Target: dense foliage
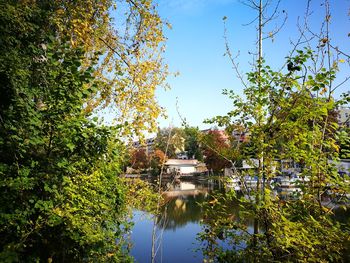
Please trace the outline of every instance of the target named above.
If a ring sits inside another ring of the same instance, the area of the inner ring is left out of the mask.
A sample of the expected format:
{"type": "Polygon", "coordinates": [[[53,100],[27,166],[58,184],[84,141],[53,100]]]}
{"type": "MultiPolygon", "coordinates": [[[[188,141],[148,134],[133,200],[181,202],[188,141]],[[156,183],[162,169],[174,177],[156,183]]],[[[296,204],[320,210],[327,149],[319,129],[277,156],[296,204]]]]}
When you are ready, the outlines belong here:
{"type": "Polygon", "coordinates": [[[207,243],[205,253],[213,260],[221,262],[241,261],[246,262],[306,261],[310,262],[329,261],[341,261],[346,253],[349,231],[349,225],[341,225],[333,219],[333,209],[347,200],[344,196],[349,192],[348,177],[338,174],[336,164],[339,154],[335,136],[338,125],[332,114],[337,104],[327,92],[335,75],[336,70],[323,68],[314,75],[308,73],[309,61],[315,55],[310,49],[298,50],[298,55],[290,58],[288,62],[300,66],[298,71],[276,72],[262,62],[259,71],[248,73],[249,86],[244,90],[246,99],[239,98],[231,91],[225,91],[233,101],[234,109],[225,116],[218,116],[213,120],[229,129],[239,126],[245,127],[249,133],[249,144],[241,144],[238,150],[243,160],[258,159],[256,169],[249,172],[235,170],[234,175],[242,181],[245,175],[255,175],[258,179],[256,186],[249,189],[242,186],[243,196],[237,196],[233,190],[230,195],[217,197],[215,210],[209,206],[207,212],[206,230],[200,238],[207,243]],[[307,179],[308,183],[299,182],[300,192],[295,193],[294,197],[283,200],[271,190],[269,182],[278,175],[281,167],[277,163],[281,160],[292,160],[301,166],[301,177],[307,179]],[[227,203],[238,198],[243,209],[235,220],[231,220],[231,214],[225,214],[227,203]],[[223,235],[232,246],[231,250],[222,250],[216,240],[223,235]],[[251,147],[254,151],[247,151],[246,147],[251,147]]]}
{"type": "Polygon", "coordinates": [[[225,132],[217,130],[209,130],[208,133],[202,136],[202,146],[203,150],[204,160],[207,166],[207,168],[217,173],[222,171],[225,167],[231,167],[231,164],[226,156],[230,155],[229,153],[231,149],[228,138],[225,132]]]}
{"type": "Polygon", "coordinates": [[[149,168],[149,158],[146,152],[146,150],[141,148],[141,149],[134,149],[131,155],[131,166],[133,169],[140,170],[147,170],[145,169],[149,168]]]}
{"type": "Polygon", "coordinates": [[[339,146],[339,157],[342,159],[350,159],[350,128],[341,128],[337,133],[337,142],[339,146]]]}
{"type": "Polygon", "coordinates": [[[128,19],[130,30],[135,25],[141,31],[129,36],[128,42],[141,40],[138,54],[125,44],[112,37],[109,12],[112,1],[0,1],[0,8],[0,163],[0,262],[29,262],[120,261],[122,256],[120,240],[121,226],[124,221],[124,185],[117,179],[124,146],[118,136],[129,131],[153,126],[153,122],[159,111],[155,103],[148,103],[154,99],[154,89],[163,79],[159,57],[152,58],[162,40],[161,22],[150,1],[125,1],[132,11],[128,19]],[[94,115],[94,108],[110,105],[112,99],[120,116],[116,118],[119,125],[112,127],[102,125],[94,115]],[[139,114],[130,123],[126,122],[136,109],[139,114]],[[107,80],[113,73],[117,74],[114,83],[107,80]],[[143,65],[141,72],[135,72],[139,62],[143,65]],[[105,35],[109,36],[109,46],[101,37],[105,35]],[[104,78],[108,66],[115,68],[104,78]],[[137,76],[132,84],[129,75],[137,76]],[[140,21],[139,17],[148,14],[147,18],[140,21]],[[130,101],[130,95],[140,103],[130,101]]]}
{"type": "Polygon", "coordinates": [[[184,133],[183,129],[176,127],[172,127],[168,128],[159,128],[157,134],[155,138],[155,148],[160,150],[165,153],[168,158],[176,158],[176,155],[184,151],[184,144],[185,142],[184,133]]]}
{"type": "Polygon", "coordinates": [[[201,146],[201,131],[196,127],[192,127],[186,126],[184,129],[185,144],[184,147],[188,157],[191,158],[196,159],[200,161],[203,161],[203,152],[201,146]]]}
{"type": "Polygon", "coordinates": [[[338,222],[334,217],[336,209],[346,209],[344,205],[349,205],[349,175],[338,171],[339,157],[344,158],[347,153],[347,135],[344,129],[339,129],[337,111],[339,107],[349,102],[349,93],[345,93],[338,101],[334,97],[334,91],[347,81],[337,80],[336,75],[340,68],[339,63],[350,62],[348,54],[333,45],[332,34],[330,25],[332,20],[330,5],[330,1],[324,0],[321,5],[324,9],[321,25],[315,32],[308,20],[311,16],[310,1],[307,1],[303,27],[298,22],[299,38],[292,45],[290,53],[280,69],[275,70],[266,63],[263,51],[263,40],[272,39],[278,34],[287,18],[283,21],[281,28],[269,29],[269,23],[279,18],[278,8],[281,1],[248,0],[245,4],[257,12],[257,16],[250,24],[256,22],[258,34],[256,45],[257,49],[252,71],[243,76],[238,66],[237,58],[232,54],[225,34],[226,46],[226,55],[230,58],[234,71],[244,87],[243,96],[236,95],[232,89],[223,91],[232,101],[233,108],[225,115],[216,117],[211,121],[225,128],[229,134],[243,133],[248,135],[248,140],[235,144],[236,150],[232,160],[232,170],[231,185],[240,187],[241,193],[232,190],[225,194],[216,196],[207,206],[203,232],[199,238],[205,244],[204,252],[210,262],[347,262],[350,227],[348,222],[338,222]],[[241,208],[238,214],[229,213],[226,207],[238,200],[241,208]],[[284,194],[273,188],[278,183],[288,192],[284,194]],[[239,160],[246,163],[242,170],[236,165],[239,160]],[[220,244],[220,238],[229,246],[224,248],[220,244]],[[275,3],[277,3],[270,13],[269,7],[275,3]]]}

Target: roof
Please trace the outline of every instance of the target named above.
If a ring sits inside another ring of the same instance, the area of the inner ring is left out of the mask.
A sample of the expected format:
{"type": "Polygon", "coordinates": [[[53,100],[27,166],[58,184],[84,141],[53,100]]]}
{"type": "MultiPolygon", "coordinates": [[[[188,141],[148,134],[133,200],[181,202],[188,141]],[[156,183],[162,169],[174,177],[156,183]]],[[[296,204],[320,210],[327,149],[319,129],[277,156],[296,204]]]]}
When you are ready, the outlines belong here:
{"type": "Polygon", "coordinates": [[[176,159],[168,159],[166,163],[164,164],[167,165],[191,165],[196,166],[198,164],[198,160],[194,159],[190,160],[176,159]]]}

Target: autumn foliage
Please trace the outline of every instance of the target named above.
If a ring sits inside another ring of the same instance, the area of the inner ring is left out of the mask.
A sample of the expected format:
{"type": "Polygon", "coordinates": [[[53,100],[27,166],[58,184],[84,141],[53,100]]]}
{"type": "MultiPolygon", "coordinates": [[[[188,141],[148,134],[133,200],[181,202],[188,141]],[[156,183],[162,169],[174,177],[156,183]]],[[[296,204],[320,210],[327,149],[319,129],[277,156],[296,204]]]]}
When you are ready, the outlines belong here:
{"type": "MultiPolygon", "coordinates": [[[[125,0],[121,1],[97,0],[56,1],[48,0],[36,1],[32,0],[0,1],[0,192],[0,262],[127,262],[128,258],[122,250],[122,227],[125,222],[126,205],[125,196],[125,186],[118,177],[121,171],[125,149],[123,136],[130,136],[155,127],[155,118],[161,113],[155,98],[155,89],[164,84],[166,69],[161,56],[164,51],[163,24],[152,1],[148,0],[125,0]],[[98,110],[111,113],[114,126],[107,125],[99,119],[98,110]]],[[[143,160],[140,152],[140,167],[146,167],[148,162],[143,160]]]]}
{"type": "Polygon", "coordinates": [[[147,154],[145,149],[141,148],[142,149],[136,149],[132,151],[131,158],[131,167],[138,170],[140,169],[141,170],[147,169],[149,166],[149,158],[147,154]]]}
{"type": "Polygon", "coordinates": [[[218,172],[222,170],[222,169],[226,167],[230,167],[230,163],[225,156],[230,149],[230,146],[227,137],[223,131],[215,130],[210,130],[203,139],[203,150],[204,160],[206,164],[208,169],[212,169],[214,172],[218,172]]]}

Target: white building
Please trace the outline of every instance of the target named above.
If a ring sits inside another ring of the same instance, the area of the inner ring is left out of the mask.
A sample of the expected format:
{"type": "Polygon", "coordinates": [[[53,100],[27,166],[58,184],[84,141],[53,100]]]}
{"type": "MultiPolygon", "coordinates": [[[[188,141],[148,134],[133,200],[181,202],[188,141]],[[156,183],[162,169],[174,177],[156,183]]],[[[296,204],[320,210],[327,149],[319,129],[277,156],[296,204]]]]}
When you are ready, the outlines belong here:
{"type": "Polygon", "coordinates": [[[167,167],[167,173],[172,174],[170,173],[181,174],[192,174],[197,172],[197,170],[196,168],[199,163],[197,159],[190,160],[172,159],[168,159],[166,163],[165,164],[167,167]]]}
{"type": "Polygon", "coordinates": [[[133,142],[133,147],[136,149],[145,149],[147,155],[149,155],[153,153],[154,151],[155,138],[149,138],[150,139],[146,139],[144,142],[136,141],[133,142]]]}
{"type": "Polygon", "coordinates": [[[338,121],[340,126],[343,126],[350,127],[350,108],[342,107],[340,109],[339,107],[339,112],[338,121]]]}

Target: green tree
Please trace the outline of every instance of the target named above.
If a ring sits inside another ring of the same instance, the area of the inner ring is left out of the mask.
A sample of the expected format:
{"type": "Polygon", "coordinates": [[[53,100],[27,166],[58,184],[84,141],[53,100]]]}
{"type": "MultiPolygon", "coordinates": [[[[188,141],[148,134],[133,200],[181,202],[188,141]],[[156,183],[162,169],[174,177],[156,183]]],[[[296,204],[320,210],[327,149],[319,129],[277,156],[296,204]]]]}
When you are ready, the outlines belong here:
{"type": "Polygon", "coordinates": [[[164,152],[168,158],[176,158],[176,154],[184,151],[185,135],[183,129],[174,127],[170,128],[166,128],[160,129],[159,127],[155,140],[155,148],[160,150],[164,152]]]}
{"type": "Polygon", "coordinates": [[[350,157],[350,129],[348,128],[343,128],[339,130],[337,134],[337,142],[340,148],[339,153],[339,157],[342,159],[349,159],[350,157]]]}
{"type": "MultiPolygon", "coordinates": [[[[115,223],[122,208],[121,190],[114,173],[118,172],[118,143],[114,140],[115,133],[110,128],[101,126],[88,119],[81,109],[84,95],[90,91],[84,91],[84,84],[88,84],[92,80],[91,69],[79,73],[78,68],[83,57],[80,49],[71,49],[63,44],[57,45],[48,43],[46,47],[47,60],[42,65],[31,62],[34,55],[20,53],[7,61],[14,64],[7,67],[1,79],[12,86],[7,89],[13,91],[9,105],[1,111],[2,128],[1,133],[1,189],[4,194],[1,198],[1,259],[6,260],[29,260],[68,259],[72,260],[87,257],[115,255],[115,223]],[[109,149],[109,143],[116,143],[114,152],[109,149]],[[18,75],[8,74],[16,67],[18,75]],[[21,66],[29,67],[21,70],[21,66]]],[[[34,52],[44,52],[39,48],[33,47],[34,52]]],[[[21,45],[22,50],[29,50],[21,45]]]]}
{"type": "MultiPolygon", "coordinates": [[[[207,222],[206,231],[200,238],[208,244],[205,252],[212,260],[220,262],[255,262],[342,261],[347,252],[346,247],[349,234],[349,226],[335,221],[333,217],[333,210],[345,194],[350,192],[345,179],[339,176],[335,164],[338,160],[338,147],[335,136],[338,126],[333,115],[338,103],[333,98],[335,76],[338,70],[337,61],[331,61],[328,25],[330,21],[329,6],[327,0],[325,22],[327,30],[323,32],[322,45],[317,47],[320,54],[329,54],[322,58],[325,64],[318,64],[316,52],[309,48],[301,49],[294,47],[295,54],[287,58],[284,70],[275,71],[265,63],[262,51],[263,30],[270,18],[265,14],[267,5],[261,1],[249,1],[250,5],[258,11],[258,57],[253,71],[247,74],[243,98],[230,91],[223,92],[232,99],[234,107],[227,115],[215,117],[213,121],[231,131],[236,127],[243,127],[249,131],[249,151],[241,147],[238,153],[241,158],[247,160],[253,155],[259,162],[255,174],[258,178],[256,186],[252,189],[243,188],[244,196],[239,196],[233,191],[227,195],[216,199],[215,204],[218,208],[215,219],[207,222]],[[274,195],[268,183],[276,174],[276,160],[291,160],[303,166],[301,176],[309,179],[309,183],[298,183],[302,192],[291,198],[281,201],[278,195],[274,195]],[[240,211],[238,220],[231,220],[231,215],[225,212],[226,200],[238,199],[245,211],[240,211]],[[217,243],[218,237],[226,237],[232,246],[231,250],[223,250],[217,243]],[[332,192],[332,203],[325,204],[323,201],[328,192],[332,192]]],[[[235,175],[242,181],[247,173],[234,169],[235,175]]],[[[211,206],[208,210],[208,217],[214,213],[211,206]]],[[[236,70],[238,65],[233,61],[236,70]]]]}
{"type": "MultiPolygon", "coordinates": [[[[300,73],[294,72],[281,73],[273,71],[269,66],[262,65],[260,74],[253,72],[248,74],[249,86],[244,92],[247,99],[244,100],[228,92],[234,101],[235,109],[228,114],[232,119],[227,118],[227,116],[217,117],[216,120],[227,125],[242,125],[249,128],[250,134],[250,144],[256,151],[256,156],[260,164],[256,174],[259,179],[257,187],[250,192],[250,197],[240,199],[241,203],[246,209],[242,214],[239,222],[226,222],[229,228],[216,227],[217,221],[213,226],[211,234],[221,231],[234,240],[234,244],[238,246],[243,242],[248,245],[243,249],[239,249],[223,252],[220,256],[222,261],[237,260],[279,261],[286,260],[325,260],[332,261],[340,260],[343,255],[348,234],[340,225],[332,219],[332,209],[326,206],[322,201],[327,189],[333,191],[349,192],[348,186],[338,174],[335,166],[329,160],[337,161],[338,149],[334,136],[326,135],[336,133],[337,124],[329,119],[330,113],[335,109],[336,104],[332,97],[323,97],[317,96],[317,91],[330,84],[330,79],[334,79],[335,69],[328,71],[324,68],[314,76],[307,75],[306,70],[300,73]],[[275,166],[275,160],[292,160],[303,165],[302,175],[310,179],[310,185],[300,185],[303,192],[296,200],[292,199],[281,203],[278,197],[271,195],[271,190],[266,183],[276,176],[274,172],[275,166]],[[243,223],[247,216],[254,219],[254,233],[247,233],[249,227],[243,223]]],[[[288,59],[303,68],[314,54],[310,50],[298,51],[298,55],[288,59]]],[[[241,150],[242,159],[249,159],[250,155],[244,155],[248,152],[241,150]]],[[[243,177],[245,173],[236,174],[243,177]]]]}
{"type": "Polygon", "coordinates": [[[203,156],[202,151],[200,147],[200,132],[198,128],[199,127],[187,127],[187,125],[184,129],[185,139],[185,151],[186,151],[189,158],[193,158],[199,160],[199,161],[203,161],[203,156]]]}
{"type": "Polygon", "coordinates": [[[153,44],[159,45],[162,40],[161,22],[150,1],[125,1],[132,11],[128,21],[140,26],[140,32],[130,37],[137,37],[143,44],[139,55],[125,55],[132,50],[121,44],[124,53],[118,57],[118,50],[112,47],[118,45],[116,38],[109,38],[117,42],[110,45],[99,40],[104,33],[112,32],[108,10],[113,2],[107,1],[0,1],[0,91],[1,95],[0,112],[0,187],[2,194],[0,198],[0,260],[5,262],[72,261],[127,261],[121,250],[121,226],[125,220],[124,186],[117,177],[124,147],[119,137],[121,133],[135,129],[136,123],[144,120],[151,121],[159,113],[155,104],[150,109],[140,104],[152,102],[154,88],[161,82],[162,76],[146,66],[148,57],[150,65],[160,65],[149,57],[153,44]],[[124,90],[118,92],[117,111],[124,113],[123,120],[119,118],[118,127],[108,127],[100,123],[93,115],[93,109],[104,104],[109,105],[113,95],[105,92],[107,80],[104,76],[106,68],[113,61],[116,70],[120,70],[117,65],[124,64],[130,68],[116,78],[119,82],[123,78],[129,79],[129,73],[135,76],[135,66],[143,62],[143,70],[137,74],[137,82],[121,86],[115,81],[111,87],[124,90]],[[124,121],[134,114],[134,109],[121,101],[122,95],[129,102],[125,95],[133,96],[130,86],[142,88],[140,103],[131,102],[140,114],[129,123],[124,121]],[[149,77],[153,80],[141,86],[142,79],[149,77]],[[141,23],[137,18],[141,15],[147,16],[141,23]],[[99,60],[102,53],[109,62],[99,60]],[[153,113],[144,115],[149,109],[153,113]],[[139,56],[137,63],[133,56],[139,56]]]}

